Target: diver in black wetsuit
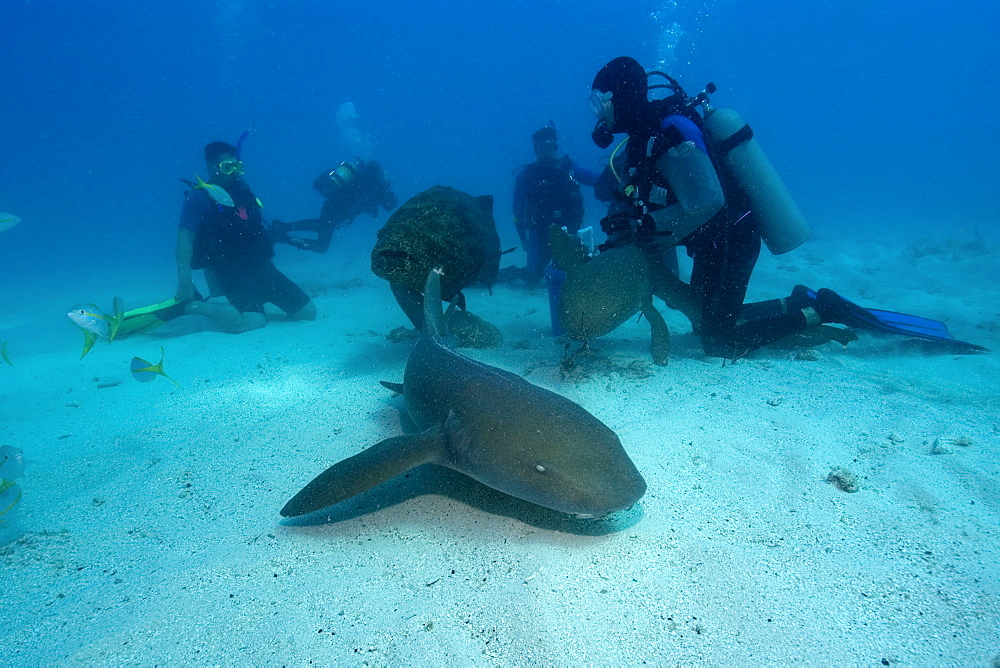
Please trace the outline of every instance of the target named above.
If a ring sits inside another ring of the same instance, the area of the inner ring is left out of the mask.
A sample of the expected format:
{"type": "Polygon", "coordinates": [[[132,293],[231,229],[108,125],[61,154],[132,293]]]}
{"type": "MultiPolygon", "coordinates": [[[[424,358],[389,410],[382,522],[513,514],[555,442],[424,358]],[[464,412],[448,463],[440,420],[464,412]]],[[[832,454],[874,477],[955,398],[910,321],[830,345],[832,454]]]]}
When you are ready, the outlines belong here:
{"type": "MultiPolygon", "coordinates": [[[[273,303],[294,319],[315,320],[317,308],[304,291],[274,266],[272,245],[262,221],[260,202],[243,179],[244,168],[236,147],[224,142],[213,142],[205,146],[204,154],[209,175],[208,183],[200,182],[187,195],[182,209],[176,250],[178,285],[175,295],[176,305],[168,307],[171,312],[183,307],[183,314],[205,315],[226,331],[237,333],[262,327],[266,325],[265,303],[273,303]],[[211,297],[224,296],[229,303],[211,302],[202,298],[193,281],[192,270],[204,269],[211,297]]],[[[170,312],[171,318],[182,313],[170,312]]]]}
{"type": "MultiPolygon", "coordinates": [[[[594,78],[590,103],[599,120],[591,137],[600,148],[610,147],[616,133],[627,133],[627,141],[616,147],[608,168],[594,187],[598,199],[612,198],[608,216],[600,224],[609,237],[602,249],[633,243],[647,255],[653,279],[653,292],[689,317],[707,355],[733,359],[812,326],[829,323],[932,341],[939,350],[960,354],[988,352],[987,348],[955,339],[942,322],[911,315],[861,307],[826,288],[814,291],[798,284],[788,297],[744,305],[747,287],[764,242],[775,255],[793,250],[809,236],[809,227],[754,140],[752,129],[734,111],[710,108],[707,95],[716,91],[713,83],[691,100],[675,80],[661,72],[646,73],[638,62],[625,56],[609,62],[594,78]],[[676,246],[684,246],[693,261],[691,285],[684,285],[677,276],[676,246]],[[665,99],[649,100],[650,88],[669,88],[673,93],[665,99]],[[648,85],[649,76],[660,76],[668,83],[648,85]]],[[[826,340],[847,341],[837,329],[829,328],[822,333],[826,340]]]]}
{"type": "Polygon", "coordinates": [[[318,218],[289,222],[274,220],[268,230],[272,242],[289,244],[301,249],[324,253],[328,250],[334,233],[337,229],[350,225],[357,216],[364,212],[376,218],[380,207],[389,212],[397,206],[397,200],[381,165],[376,161],[366,161],[359,159],[354,163],[345,161],[333,169],[325,171],[316,178],[312,186],[325,200],[318,218]],[[299,232],[315,233],[315,238],[299,236],[299,232]]]}
{"type": "Polygon", "coordinates": [[[736,179],[717,167],[713,147],[705,142],[703,120],[696,110],[698,100],[691,101],[675,82],[667,77],[674,94],[662,100],[649,101],[647,74],[637,61],[623,56],[612,61],[598,72],[592,86],[591,107],[599,119],[592,138],[600,148],[610,147],[615,133],[629,134],[624,153],[612,160],[612,170],[616,177],[615,198],[601,227],[609,236],[605,248],[632,242],[645,251],[657,280],[653,293],[664,294],[663,285],[684,286],[676,276],[676,246],[684,246],[694,262],[690,290],[701,309],[687,312],[707,354],[732,359],[815,324],[838,321],[835,308],[821,308],[812,292],[799,288],[787,299],[743,305],[748,283],[761,249],[761,221],[736,179]]]}

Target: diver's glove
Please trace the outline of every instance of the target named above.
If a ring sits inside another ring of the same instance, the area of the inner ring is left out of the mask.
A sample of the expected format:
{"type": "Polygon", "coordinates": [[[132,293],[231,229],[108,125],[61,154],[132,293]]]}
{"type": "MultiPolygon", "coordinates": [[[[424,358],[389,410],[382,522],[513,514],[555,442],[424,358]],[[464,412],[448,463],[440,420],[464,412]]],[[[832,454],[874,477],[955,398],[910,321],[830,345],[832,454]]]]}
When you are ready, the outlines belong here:
{"type": "Polygon", "coordinates": [[[635,221],[632,216],[626,213],[617,213],[605,217],[600,221],[601,229],[608,237],[606,241],[598,246],[599,250],[603,251],[630,243],[635,235],[635,221]]]}

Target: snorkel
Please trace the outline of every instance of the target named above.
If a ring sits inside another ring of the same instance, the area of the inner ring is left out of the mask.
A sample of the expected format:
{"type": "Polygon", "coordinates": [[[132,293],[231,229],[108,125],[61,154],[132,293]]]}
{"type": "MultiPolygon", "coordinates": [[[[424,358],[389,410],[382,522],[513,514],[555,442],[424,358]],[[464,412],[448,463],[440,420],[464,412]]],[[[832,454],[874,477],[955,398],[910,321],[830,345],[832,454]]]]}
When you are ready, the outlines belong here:
{"type": "Polygon", "coordinates": [[[240,136],[236,144],[236,154],[237,160],[242,161],[242,149],[244,142],[250,133],[255,127],[251,125],[244,130],[240,136]]]}

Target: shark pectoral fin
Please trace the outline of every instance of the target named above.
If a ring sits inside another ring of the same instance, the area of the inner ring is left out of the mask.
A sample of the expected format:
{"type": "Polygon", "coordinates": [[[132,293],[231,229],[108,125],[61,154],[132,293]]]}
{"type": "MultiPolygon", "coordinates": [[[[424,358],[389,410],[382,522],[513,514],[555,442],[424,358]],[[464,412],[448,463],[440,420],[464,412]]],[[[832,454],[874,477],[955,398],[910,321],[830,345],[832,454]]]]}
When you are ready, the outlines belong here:
{"type": "Polygon", "coordinates": [[[642,313],[649,323],[651,330],[651,352],[654,363],[658,365],[663,366],[668,363],[670,344],[670,336],[669,329],[663,317],[653,305],[650,301],[643,306],[642,313]]]}
{"type": "Polygon", "coordinates": [[[87,330],[82,330],[84,337],[84,344],[80,359],[82,359],[87,355],[94,345],[96,343],[97,337],[94,333],[87,330]]]}
{"type": "Polygon", "coordinates": [[[439,431],[436,427],[419,434],[397,436],[386,439],[349,458],[334,464],[314,479],[300,491],[281,509],[280,514],[285,517],[294,517],[310,513],[333,505],[357,495],[418,466],[439,461],[443,448],[443,440],[439,431]]]}

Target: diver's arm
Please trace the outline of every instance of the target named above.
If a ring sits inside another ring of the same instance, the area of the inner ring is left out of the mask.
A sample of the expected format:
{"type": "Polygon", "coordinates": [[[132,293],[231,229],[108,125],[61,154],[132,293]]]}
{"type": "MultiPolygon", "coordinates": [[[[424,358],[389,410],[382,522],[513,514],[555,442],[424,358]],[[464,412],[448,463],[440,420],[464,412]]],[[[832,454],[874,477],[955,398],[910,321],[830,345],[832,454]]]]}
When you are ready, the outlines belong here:
{"type": "Polygon", "coordinates": [[[601,177],[601,173],[590,169],[574,161],[571,161],[571,168],[573,177],[579,184],[593,187],[601,177]]]}
{"type": "Polygon", "coordinates": [[[726,204],[720,182],[710,158],[691,141],[685,141],[668,150],[657,163],[658,170],[669,183],[677,201],[652,213],[658,233],[669,232],[668,238],[675,244],[712,218],[726,204]]]}
{"type": "Polygon", "coordinates": [[[181,227],[178,232],[178,238],[176,250],[176,257],[178,280],[178,286],[174,297],[180,301],[187,301],[193,298],[198,293],[193,281],[191,265],[193,256],[194,232],[181,227]]]}

